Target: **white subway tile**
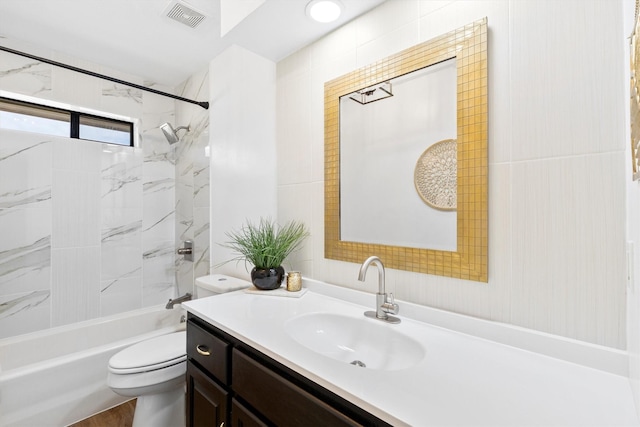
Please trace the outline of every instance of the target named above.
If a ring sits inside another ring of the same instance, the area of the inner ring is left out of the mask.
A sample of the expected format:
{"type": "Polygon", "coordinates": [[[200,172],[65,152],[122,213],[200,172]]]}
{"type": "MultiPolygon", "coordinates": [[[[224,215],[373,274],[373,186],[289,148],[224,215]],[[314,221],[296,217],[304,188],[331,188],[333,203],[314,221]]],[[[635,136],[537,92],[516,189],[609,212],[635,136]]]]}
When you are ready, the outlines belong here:
{"type": "Polygon", "coordinates": [[[58,249],[52,250],[51,322],[53,327],[95,318],[100,316],[100,250],[99,246],[78,248],[58,249]]]}

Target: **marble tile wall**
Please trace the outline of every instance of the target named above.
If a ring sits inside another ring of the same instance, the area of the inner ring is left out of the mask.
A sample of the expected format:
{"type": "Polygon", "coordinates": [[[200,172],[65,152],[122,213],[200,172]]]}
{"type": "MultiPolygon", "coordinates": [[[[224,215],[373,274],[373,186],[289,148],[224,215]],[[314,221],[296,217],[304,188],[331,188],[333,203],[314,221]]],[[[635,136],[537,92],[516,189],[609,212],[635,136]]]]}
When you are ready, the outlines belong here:
{"type": "Polygon", "coordinates": [[[143,213],[142,222],[143,288],[142,296],[144,306],[166,303],[171,298],[177,296],[174,264],[175,260],[175,235],[174,230],[176,218],[175,211],[175,146],[169,145],[159,128],[162,123],[173,121],[175,110],[175,102],[164,97],[159,104],[155,95],[145,92],[143,95],[145,110],[143,114],[143,136],[144,160],[142,166],[142,193],[143,213]]]}
{"type": "MultiPolygon", "coordinates": [[[[209,152],[209,111],[199,106],[186,103],[176,103],[176,126],[189,126],[189,132],[180,131],[181,140],[176,145],[176,198],[175,203],[176,221],[175,236],[176,248],[180,247],[185,240],[192,240],[194,244],[194,261],[185,261],[183,257],[176,257],[177,284],[181,295],[187,292],[193,293],[195,278],[210,274],[210,198],[209,183],[210,175],[209,152]]],[[[207,68],[190,78],[177,88],[177,93],[181,96],[200,101],[209,100],[209,73],[207,68]]]]}
{"type": "MultiPolygon", "coordinates": [[[[0,338],[7,337],[163,303],[176,295],[176,159],[181,148],[169,145],[158,128],[159,124],[176,119],[176,102],[171,99],[95,78],[81,78],[75,73],[15,55],[2,52],[0,56],[0,90],[52,100],[137,119],[140,145],[134,148],[0,129],[0,279],[0,338]]],[[[190,155],[179,162],[181,173],[192,171],[191,187],[203,187],[209,173],[199,160],[195,167],[187,164],[190,155]]],[[[189,216],[189,233],[201,241],[204,232],[208,235],[208,214],[199,211],[189,216]]],[[[197,129],[190,145],[204,150],[208,120],[185,119],[197,129]]],[[[94,66],[92,70],[137,83],[151,85],[136,77],[94,66]]],[[[88,69],[88,64],[47,51],[57,60],[88,69]]],[[[3,40],[17,49],[40,55],[45,54],[35,47],[3,40]]],[[[181,201],[204,209],[208,202],[191,191],[191,202],[181,201]]],[[[196,271],[208,272],[208,261],[206,266],[197,266],[196,271]]],[[[171,93],[171,88],[155,87],[171,93]]]]}
{"type": "Polygon", "coordinates": [[[52,186],[52,142],[41,136],[5,131],[0,133],[2,142],[0,146],[0,236],[0,286],[0,336],[14,335],[50,326],[51,298],[52,186]]]}

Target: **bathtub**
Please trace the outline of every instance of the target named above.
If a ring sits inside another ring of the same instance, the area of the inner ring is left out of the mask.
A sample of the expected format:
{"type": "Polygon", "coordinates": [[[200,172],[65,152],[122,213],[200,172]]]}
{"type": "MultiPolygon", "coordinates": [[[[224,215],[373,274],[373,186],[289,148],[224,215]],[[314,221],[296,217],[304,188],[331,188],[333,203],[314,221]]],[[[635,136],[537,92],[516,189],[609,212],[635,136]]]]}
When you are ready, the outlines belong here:
{"type": "Polygon", "coordinates": [[[180,317],[186,313],[177,306],[172,311],[159,306],[130,312],[0,340],[0,426],[66,426],[128,400],[112,392],[106,384],[108,359],[116,352],[136,342],[156,336],[184,329],[185,324],[180,322],[180,317]]]}

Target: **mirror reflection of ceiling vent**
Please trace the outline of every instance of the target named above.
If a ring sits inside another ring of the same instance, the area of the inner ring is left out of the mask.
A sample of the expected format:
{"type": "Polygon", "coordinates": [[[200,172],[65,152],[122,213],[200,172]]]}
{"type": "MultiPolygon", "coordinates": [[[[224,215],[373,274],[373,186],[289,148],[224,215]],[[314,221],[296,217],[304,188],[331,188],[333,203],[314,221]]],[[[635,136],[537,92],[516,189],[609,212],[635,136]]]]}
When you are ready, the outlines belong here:
{"type": "Polygon", "coordinates": [[[165,12],[168,17],[172,19],[188,26],[192,28],[196,28],[205,18],[205,15],[193,9],[182,2],[171,2],[165,12]]]}

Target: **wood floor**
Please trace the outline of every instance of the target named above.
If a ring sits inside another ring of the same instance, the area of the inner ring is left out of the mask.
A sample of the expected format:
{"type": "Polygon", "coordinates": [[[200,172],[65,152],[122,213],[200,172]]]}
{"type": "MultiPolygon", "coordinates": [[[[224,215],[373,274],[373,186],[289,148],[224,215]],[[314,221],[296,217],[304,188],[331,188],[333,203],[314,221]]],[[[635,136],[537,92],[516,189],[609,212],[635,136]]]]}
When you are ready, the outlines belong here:
{"type": "Polygon", "coordinates": [[[135,408],[136,400],[134,399],[120,405],[69,426],[70,427],[131,427],[135,408]]]}

